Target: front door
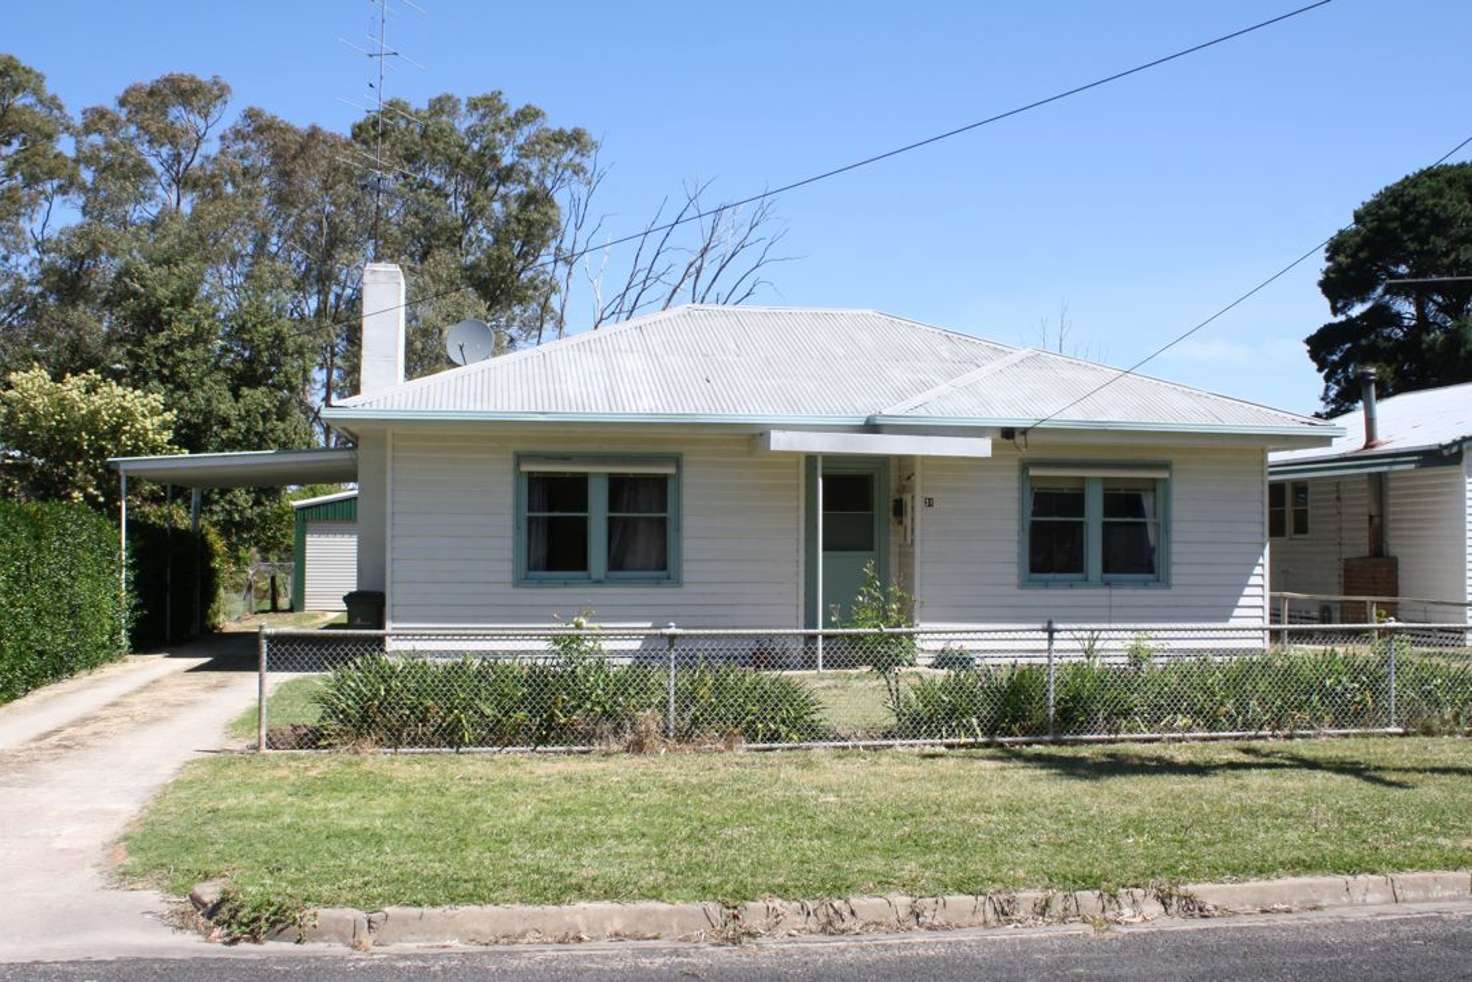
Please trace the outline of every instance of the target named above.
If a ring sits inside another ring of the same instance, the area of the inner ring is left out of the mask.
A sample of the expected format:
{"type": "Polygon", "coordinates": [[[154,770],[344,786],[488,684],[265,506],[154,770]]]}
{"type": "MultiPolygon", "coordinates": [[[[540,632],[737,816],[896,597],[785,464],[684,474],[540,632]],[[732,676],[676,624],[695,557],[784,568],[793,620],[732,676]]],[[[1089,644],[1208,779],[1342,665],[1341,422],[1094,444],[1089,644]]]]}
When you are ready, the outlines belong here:
{"type": "MultiPolygon", "coordinates": [[[[886,578],[885,508],[887,491],[886,461],[861,458],[831,458],[824,458],[822,480],[822,587],[823,627],[843,626],[851,617],[853,600],[864,583],[866,567],[872,564],[883,582],[886,578]]],[[[815,559],[813,545],[817,538],[817,507],[809,511],[809,563],[815,559]]],[[[816,622],[816,578],[810,565],[809,625],[816,622]]],[[[816,488],[816,460],[810,460],[810,488],[816,488]]],[[[817,496],[810,492],[810,503],[817,496]]]]}

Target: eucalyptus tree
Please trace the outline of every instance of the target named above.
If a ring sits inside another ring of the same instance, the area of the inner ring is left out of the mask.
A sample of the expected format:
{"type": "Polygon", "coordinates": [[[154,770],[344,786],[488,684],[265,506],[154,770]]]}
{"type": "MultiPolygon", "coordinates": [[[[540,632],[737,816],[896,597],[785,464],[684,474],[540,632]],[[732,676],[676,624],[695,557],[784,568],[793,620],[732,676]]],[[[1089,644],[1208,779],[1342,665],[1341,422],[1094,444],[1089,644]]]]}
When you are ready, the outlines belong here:
{"type": "Polygon", "coordinates": [[[37,257],[43,255],[54,231],[56,207],[73,186],[76,168],[60,144],[73,126],[60,99],[49,91],[43,74],[7,54],[0,54],[0,329],[10,329],[28,310],[29,279],[35,275],[37,257]]]}
{"type": "Polygon", "coordinates": [[[418,107],[396,99],[352,127],[357,158],[365,169],[382,169],[387,176],[378,256],[404,265],[416,302],[409,310],[408,370],[411,376],[444,367],[443,328],[461,317],[474,315],[494,320],[520,338],[530,337],[546,297],[558,287],[548,256],[563,227],[562,198],[585,177],[597,144],[584,129],[552,127],[537,106],[512,106],[499,91],[463,98],[446,93],[418,107]]]}

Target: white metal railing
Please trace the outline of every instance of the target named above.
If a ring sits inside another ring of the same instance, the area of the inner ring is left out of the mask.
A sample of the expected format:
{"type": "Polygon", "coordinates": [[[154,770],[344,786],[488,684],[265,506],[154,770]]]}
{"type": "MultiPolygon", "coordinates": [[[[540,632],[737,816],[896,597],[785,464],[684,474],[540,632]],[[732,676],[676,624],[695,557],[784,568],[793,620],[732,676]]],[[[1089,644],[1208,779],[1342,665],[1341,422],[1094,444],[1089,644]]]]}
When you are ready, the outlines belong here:
{"type": "Polygon", "coordinates": [[[1275,591],[1270,594],[1270,616],[1273,624],[1342,622],[1357,619],[1371,624],[1391,617],[1400,622],[1467,621],[1472,610],[1472,603],[1451,600],[1404,596],[1323,594],[1275,591]]]}

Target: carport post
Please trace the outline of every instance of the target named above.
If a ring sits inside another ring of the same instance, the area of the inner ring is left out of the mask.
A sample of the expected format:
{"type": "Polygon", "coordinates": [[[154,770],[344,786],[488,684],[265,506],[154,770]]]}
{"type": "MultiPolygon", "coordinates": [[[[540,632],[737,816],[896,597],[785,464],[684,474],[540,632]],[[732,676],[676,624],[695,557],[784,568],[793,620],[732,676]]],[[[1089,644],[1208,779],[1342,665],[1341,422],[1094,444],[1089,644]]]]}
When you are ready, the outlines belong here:
{"type": "Polygon", "coordinates": [[[172,542],[173,524],[172,502],[174,486],[166,483],[165,570],[164,624],[164,639],[166,647],[172,644],[173,562],[172,542]]]}
{"type": "Polygon", "coordinates": [[[268,662],[266,628],[263,626],[258,629],[258,693],[257,747],[258,753],[264,753],[267,749],[266,738],[267,726],[266,677],[268,662]]]}
{"type": "MultiPolygon", "coordinates": [[[[127,507],[128,479],[126,471],[120,467],[120,491],[119,504],[120,510],[119,557],[119,583],[120,601],[125,608],[127,604],[127,507]]],[[[126,630],[123,637],[126,644],[126,630]]]]}
{"type": "Polygon", "coordinates": [[[196,487],[191,489],[190,513],[192,540],[194,544],[194,571],[193,614],[191,624],[191,634],[198,637],[202,632],[202,598],[203,548],[199,538],[200,530],[200,517],[202,490],[196,487]]]}

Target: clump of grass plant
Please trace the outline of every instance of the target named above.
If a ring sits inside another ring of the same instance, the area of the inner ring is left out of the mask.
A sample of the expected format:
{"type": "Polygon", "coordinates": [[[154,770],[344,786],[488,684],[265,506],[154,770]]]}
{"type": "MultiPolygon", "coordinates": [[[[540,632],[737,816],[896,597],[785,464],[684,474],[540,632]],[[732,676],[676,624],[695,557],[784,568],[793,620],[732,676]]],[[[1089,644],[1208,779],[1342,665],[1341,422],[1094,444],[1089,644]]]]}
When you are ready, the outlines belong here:
{"type": "MultiPolygon", "coordinates": [[[[1056,665],[1053,732],[1060,734],[1107,734],[1219,732],[1269,733],[1339,729],[1366,729],[1390,726],[1388,660],[1382,655],[1331,648],[1220,657],[1164,655],[1137,638],[1120,659],[1110,660],[1096,655],[1056,665]]],[[[1047,735],[1047,666],[1034,663],[983,664],[974,668],[912,678],[895,703],[896,737],[952,739],[1047,735]]],[[[1396,724],[1423,733],[1465,732],[1472,727],[1472,669],[1433,658],[1397,653],[1396,724]]]]}
{"type": "Polygon", "coordinates": [[[321,711],[317,729],[322,743],[342,747],[422,748],[513,747],[650,744],[651,716],[660,719],[677,743],[708,741],[774,743],[820,740],[830,733],[817,695],[791,677],[728,664],[698,663],[677,668],[674,679],[674,725],[669,727],[670,675],[664,664],[612,661],[596,631],[584,618],[574,624],[581,632],[553,638],[551,658],[498,658],[471,654],[456,658],[426,658],[415,655],[373,654],[340,665],[329,674],[314,697],[321,711]]]}

